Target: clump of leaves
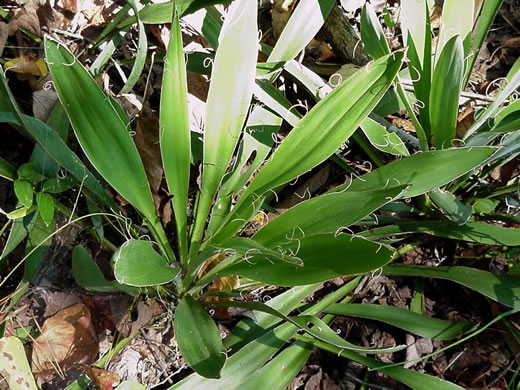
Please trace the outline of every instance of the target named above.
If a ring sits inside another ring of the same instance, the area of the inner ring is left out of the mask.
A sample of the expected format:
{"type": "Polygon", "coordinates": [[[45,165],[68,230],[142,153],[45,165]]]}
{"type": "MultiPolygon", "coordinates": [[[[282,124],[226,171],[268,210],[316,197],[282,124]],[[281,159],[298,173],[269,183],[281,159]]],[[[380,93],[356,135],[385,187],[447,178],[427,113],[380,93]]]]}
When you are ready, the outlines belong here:
{"type": "MultiPolygon", "coordinates": [[[[445,147],[453,142],[458,100],[465,74],[463,63],[466,36],[445,37],[439,47],[433,76],[413,58],[413,44],[406,54],[417,69],[423,69],[422,84],[415,85],[418,100],[428,95],[427,111],[416,118],[399,81],[405,52],[391,53],[372,9],[366,7],[361,18],[364,45],[375,61],[351,76],[335,89],[320,95],[321,82],[303,75],[294,58],[321,27],[334,1],[301,1],[265,64],[257,64],[257,4],[248,0],[233,1],[217,39],[208,39],[218,47],[211,65],[211,79],[204,131],[200,189],[193,207],[194,223],[188,219],[192,134],[189,129],[185,60],[178,12],[174,11],[170,40],[165,57],[160,113],[160,143],[163,166],[174,210],[175,236],[167,235],[157,214],[143,165],[129,131],[130,122],[117,102],[99,88],[89,73],[64,46],[48,37],[45,41],[46,57],[56,90],[81,147],[99,175],[140,212],[154,242],[130,231],[125,243],[114,251],[112,266],[116,281],[108,282],[83,247],[74,249],[73,270],[80,285],[92,290],[160,293],[176,302],[174,327],[180,351],[195,373],[172,388],[283,388],[296,376],[315,345],[363,363],[416,388],[459,388],[453,384],[399,367],[383,368],[378,361],[359,354],[397,351],[405,346],[377,349],[353,345],[337,335],[328,325],[336,315],[354,315],[384,321],[422,336],[441,339],[455,338],[473,327],[471,323],[437,320],[407,310],[347,304],[349,300],[336,304],[358,284],[358,277],[295,317],[289,315],[299,303],[325,280],[341,276],[364,274],[382,268],[389,274],[440,277],[458,282],[508,306],[519,309],[517,277],[486,272],[464,267],[429,267],[388,265],[398,254],[382,237],[419,231],[471,241],[518,245],[518,230],[465,220],[457,196],[443,188],[471,185],[471,174],[487,163],[513,155],[489,146],[495,138],[471,145],[470,135],[492,130],[483,126],[517,85],[518,75],[468,132],[467,146],[445,147]],[[317,197],[301,202],[262,227],[251,239],[240,235],[247,223],[255,217],[270,194],[325,161],[360,128],[377,150],[405,156],[317,197]],[[394,83],[415,124],[422,152],[411,155],[400,140],[368,117],[394,83]],[[209,283],[228,276],[292,289],[268,303],[230,301],[208,302],[206,294],[209,283]],[[388,225],[363,231],[367,217],[380,208],[406,204],[401,200],[427,195],[452,221],[404,221],[396,218],[388,225]],[[317,98],[326,95],[302,118],[273,84],[282,68],[300,80],[317,98]],[[217,326],[203,306],[237,306],[255,311],[257,322],[241,321],[231,336],[222,341],[217,326]],[[449,115],[439,108],[442,86],[431,80],[446,72],[450,78],[449,115]],[[274,142],[284,118],[294,127],[281,143],[274,142]],[[393,148],[385,148],[379,141],[392,140],[393,148]],[[264,105],[252,105],[253,97],[264,105]],[[296,335],[301,328],[307,335],[296,335]]],[[[101,185],[51,127],[21,113],[2,77],[4,119],[38,142],[50,156],[84,184],[85,192],[100,207],[116,207],[101,185]]],[[[31,208],[32,191],[26,184],[17,184],[24,207],[31,208]]],[[[422,61],[431,61],[431,47],[425,37],[422,61]]],[[[136,19],[142,34],[142,18],[151,16],[144,9],[136,19]]],[[[164,13],[153,14],[155,23],[164,13]]]]}

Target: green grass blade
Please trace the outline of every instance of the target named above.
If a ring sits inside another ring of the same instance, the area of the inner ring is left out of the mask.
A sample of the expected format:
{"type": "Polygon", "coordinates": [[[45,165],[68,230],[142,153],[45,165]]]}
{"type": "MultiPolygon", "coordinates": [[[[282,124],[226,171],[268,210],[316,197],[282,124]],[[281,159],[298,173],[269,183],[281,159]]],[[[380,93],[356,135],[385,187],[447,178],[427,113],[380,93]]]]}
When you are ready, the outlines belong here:
{"type": "Polygon", "coordinates": [[[389,275],[410,276],[427,277],[444,279],[453,281],[471,289],[475,290],[493,300],[520,311],[520,277],[517,275],[500,275],[489,272],[467,267],[454,266],[444,267],[430,267],[410,265],[390,265],[383,268],[383,273],[389,275]]]}
{"type": "Polygon", "coordinates": [[[221,31],[219,46],[213,67],[210,87],[208,95],[204,135],[204,149],[200,199],[191,241],[195,253],[201,241],[209,211],[215,195],[225,173],[239,139],[252,97],[252,93],[256,71],[257,49],[257,4],[249,0],[237,0],[232,5],[221,31]]]}
{"type": "Polygon", "coordinates": [[[228,221],[236,220],[227,224],[215,237],[215,242],[228,240],[244,223],[236,218],[248,219],[253,213],[256,207],[254,203],[259,197],[269,190],[292,180],[322,162],[332,154],[352,135],[359,125],[382,97],[394,79],[401,64],[403,53],[395,53],[378,60],[371,65],[355,74],[320,101],[299,123],[289,134],[275,151],[272,157],[259,172],[240,199],[228,221]]]}
{"type": "Polygon", "coordinates": [[[462,80],[464,72],[464,59],[463,46],[460,37],[455,36],[446,43],[439,57],[433,73],[432,85],[430,95],[430,114],[431,130],[433,137],[434,144],[437,149],[445,149],[452,146],[452,142],[455,137],[460,94],[462,86],[462,80]]]}
{"type": "Polygon", "coordinates": [[[287,61],[292,59],[301,52],[316,34],[322,26],[332,8],[335,4],[335,0],[301,0],[293,12],[287,24],[281,34],[267,61],[272,62],[287,61]]]}
{"type": "Polygon", "coordinates": [[[418,314],[404,308],[371,304],[333,304],[326,309],[325,313],[338,315],[358,317],[381,321],[400,328],[423,337],[440,340],[447,340],[457,337],[473,328],[475,324],[464,321],[457,321],[443,320],[429,317],[418,314]]]}
{"type": "Polygon", "coordinates": [[[169,190],[173,197],[172,201],[177,231],[179,251],[182,264],[187,262],[188,245],[187,238],[187,210],[191,152],[191,137],[188,112],[186,70],[178,13],[175,13],[171,29],[171,34],[165,61],[162,86],[160,112],[160,135],[161,153],[165,175],[169,190]]]}

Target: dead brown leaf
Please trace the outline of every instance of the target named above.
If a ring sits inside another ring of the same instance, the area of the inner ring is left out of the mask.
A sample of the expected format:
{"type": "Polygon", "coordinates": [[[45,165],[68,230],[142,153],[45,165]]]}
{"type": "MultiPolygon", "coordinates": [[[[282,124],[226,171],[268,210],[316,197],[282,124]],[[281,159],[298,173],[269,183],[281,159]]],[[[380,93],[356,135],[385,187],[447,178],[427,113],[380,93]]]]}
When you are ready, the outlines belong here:
{"type": "Polygon", "coordinates": [[[320,62],[323,62],[331,58],[335,57],[335,55],[328,45],[325,41],[321,40],[312,39],[310,43],[307,46],[305,51],[307,56],[320,62]]]}
{"type": "Polygon", "coordinates": [[[12,36],[17,32],[19,28],[23,28],[39,36],[41,35],[40,23],[37,12],[39,5],[38,1],[34,0],[26,4],[25,7],[20,9],[7,24],[0,21],[0,56],[2,55],[8,36],[12,36]]]}
{"type": "Polygon", "coordinates": [[[113,390],[113,385],[121,379],[119,375],[103,369],[86,365],[81,365],[81,368],[90,379],[98,386],[100,390],[113,390]]]}
{"type": "Polygon", "coordinates": [[[168,45],[170,36],[170,30],[169,25],[155,25],[155,24],[150,26],[150,31],[155,37],[159,43],[161,47],[165,48],[166,49],[168,45]]]}
{"type": "Polygon", "coordinates": [[[130,312],[127,312],[125,316],[124,315],[119,324],[117,325],[117,329],[126,337],[134,337],[139,330],[147,324],[153,317],[155,308],[148,306],[144,301],[139,301],[137,304],[137,319],[133,322],[131,321],[130,312]]]}
{"type": "Polygon", "coordinates": [[[43,122],[46,122],[55,106],[58,100],[58,95],[54,90],[50,89],[42,89],[34,92],[33,95],[33,111],[34,117],[43,122]]]}
{"type": "MultiPolygon", "coordinates": [[[[213,281],[208,287],[208,292],[214,293],[226,290],[230,290],[238,288],[240,284],[237,276],[228,276],[213,281]]],[[[213,268],[225,259],[225,254],[220,253],[213,256],[204,264],[199,273],[199,277],[213,268]]],[[[214,308],[216,316],[226,319],[232,319],[227,307],[216,307],[214,308]]],[[[230,298],[222,297],[210,297],[205,300],[209,302],[230,301],[230,298]]]]}
{"type": "Polygon", "coordinates": [[[395,126],[403,129],[410,132],[415,133],[415,129],[411,121],[403,118],[392,115],[388,115],[384,118],[395,126]]]}
{"type": "Polygon", "coordinates": [[[280,35],[288,21],[292,13],[292,11],[296,2],[295,0],[275,0],[273,5],[272,12],[272,29],[273,35],[277,40],[280,35]]]}
{"type": "Polygon", "coordinates": [[[158,195],[159,188],[162,180],[163,172],[159,140],[159,120],[158,115],[144,105],[143,110],[137,121],[136,129],[136,133],[134,137],[134,141],[141,157],[155,201],[156,207],[160,206],[160,199],[158,195]]]}
{"type": "Polygon", "coordinates": [[[520,37],[514,37],[516,38],[511,38],[506,40],[501,46],[504,48],[515,48],[520,47],[520,37]]]}
{"type": "Polygon", "coordinates": [[[78,364],[87,364],[91,363],[96,359],[98,352],[98,346],[91,322],[90,310],[84,305],[80,303],[61,310],[53,316],[49,318],[44,322],[40,336],[34,340],[33,344],[32,363],[32,370],[35,375],[49,375],[56,371],[56,369],[66,370],[78,364]]]}
{"type": "Polygon", "coordinates": [[[324,373],[321,367],[311,366],[310,369],[315,369],[315,373],[311,374],[306,384],[305,385],[304,390],[338,390],[341,388],[325,373],[324,373]]]}
{"type": "Polygon", "coordinates": [[[456,135],[457,139],[463,139],[467,131],[473,122],[474,106],[470,105],[465,107],[463,111],[459,113],[457,118],[456,135]]]}

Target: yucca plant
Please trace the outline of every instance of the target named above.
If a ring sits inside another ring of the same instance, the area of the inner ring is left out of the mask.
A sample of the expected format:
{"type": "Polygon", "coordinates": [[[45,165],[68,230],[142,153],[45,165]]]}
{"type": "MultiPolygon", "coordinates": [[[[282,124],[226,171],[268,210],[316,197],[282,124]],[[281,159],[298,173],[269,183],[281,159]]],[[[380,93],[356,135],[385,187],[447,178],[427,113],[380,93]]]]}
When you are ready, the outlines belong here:
{"type": "MultiPolygon", "coordinates": [[[[381,320],[423,336],[446,340],[470,330],[472,323],[437,320],[403,309],[348,305],[346,296],[360,280],[356,278],[297,316],[290,313],[324,281],[340,276],[359,275],[383,268],[386,273],[440,277],[456,281],[518,310],[518,279],[463,267],[438,268],[386,266],[398,253],[388,244],[375,239],[401,232],[392,226],[364,231],[362,222],[376,210],[438,189],[479,168],[496,153],[496,148],[481,145],[428,151],[428,136],[420,137],[424,151],[410,156],[403,144],[396,143],[397,153],[404,157],[295,206],[262,227],[251,239],[241,236],[242,229],[258,214],[273,192],[325,161],[361,127],[366,135],[382,133],[368,116],[398,78],[405,52],[390,53],[371,12],[365,8],[363,21],[365,48],[376,60],[324,96],[303,118],[293,110],[273,84],[283,68],[319,97],[320,82],[309,71],[305,79],[293,59],[321,27],[335,1],[302,0],[265,64],[257,64],[257,3],[249,0],[233,1],[217,39],[209,39],[218,46],[212,65],[204,133],[200,190],[193,203],[188,195],[192,145],[188,117],[185,56],[177,11],[164,22],[172,20],[171,36],[165,57],[160,112],[160,142],[163,166],[174,210],[175,234],[169,238],[157,215],[143,165],[131,136],[129,120],[117,102],[100,89],[90,74],[63,45],[47,37],[45,51],[53,82],[81,147],[97,173],[137,210],[151,233],[152,240],[143,239],[130,228],[126,242],[114,251],[112,265],[116,281],[108,282],[85,249],[78,245],[73,252],[73,271],[79,283],[87,289],[105,291],[117,289],[133,294],[145,291],[170,298],[175,305],[174,333],[182,354],[195,373],[171,388],[284,388],[298,373],[315,345],[384,372],[415,388],[459,388],[451,383],[398,367],[382,367],[380,362],[360,354],[396,351],[404,347],[376,349],[352,345],[327,327],[335,315],[353,315],[381,320]],[[229,277],[292,288],[267,304],[241,301],[207,301],[206,288],[213,280],[229,277]],[[257,321],[240,321],[231,336],[222,341],[216,324],[203,307],[238,306],[255,311],[257,321]],[[274,141],[284,118],[293,128],[280,144],[274,141]],[[192,224],[188,218],[190,208],[195,218],[192,224]],[[253,103],[253,95],[263,106],[253,103]]],[[[102,186],[50,127],[20,112],[2,75],[2,117],[42,145],[48,154],[84,184],[84,193],[100,207],[116,208],[102,186]]],[[[436,229],[417,226],[415,230],[455,236],[472,241],[485,236],[494,242],[517,242],[517,230],[485,224],[460,225],[443,223],[436,229]]],[[[442,147],[447,139],[432,130],[434,143],[442,147]]],[[[137,16],[140,34],[145,16],[147,7],[137,16]]],[[[444,48],[461,47],[456,37],[444,48]]],[[[112,213],[94,213],[119,219],[123,218],[112,213]]]]}

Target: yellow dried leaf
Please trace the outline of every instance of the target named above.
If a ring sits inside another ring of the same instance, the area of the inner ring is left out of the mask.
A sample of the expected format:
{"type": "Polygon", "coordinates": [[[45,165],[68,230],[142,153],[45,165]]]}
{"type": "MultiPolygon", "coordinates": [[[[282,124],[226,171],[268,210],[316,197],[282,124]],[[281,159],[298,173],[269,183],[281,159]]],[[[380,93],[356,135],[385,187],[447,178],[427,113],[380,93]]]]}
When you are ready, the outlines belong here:
{"type": "Polygon", "coordinates": [[[9,70],[17,73],[36,76],[45,77],[48,72],[46,64],[44,60],[40,58],[33,58],[22,56],[6,62],[4,66],[5,71],[9,70]]]}

